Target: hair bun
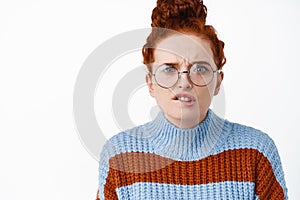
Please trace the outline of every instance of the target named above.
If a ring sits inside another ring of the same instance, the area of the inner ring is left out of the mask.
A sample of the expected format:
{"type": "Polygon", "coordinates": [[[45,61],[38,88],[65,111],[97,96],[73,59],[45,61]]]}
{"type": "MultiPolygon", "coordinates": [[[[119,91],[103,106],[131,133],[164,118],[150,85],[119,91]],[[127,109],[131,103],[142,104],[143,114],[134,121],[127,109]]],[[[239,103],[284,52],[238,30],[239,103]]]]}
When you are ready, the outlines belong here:
{"type": "Polygon", "coordinates": [[[183,21],[187,21],[194,20],[200,21],[203,25],[205,25],[207,13],[207,10],[202,0],[158,0],[156,6],[153,10],[152,15],[152,22],[151,26],[154,27],[171,28],[173,23],[179,23],[183,21]]]}

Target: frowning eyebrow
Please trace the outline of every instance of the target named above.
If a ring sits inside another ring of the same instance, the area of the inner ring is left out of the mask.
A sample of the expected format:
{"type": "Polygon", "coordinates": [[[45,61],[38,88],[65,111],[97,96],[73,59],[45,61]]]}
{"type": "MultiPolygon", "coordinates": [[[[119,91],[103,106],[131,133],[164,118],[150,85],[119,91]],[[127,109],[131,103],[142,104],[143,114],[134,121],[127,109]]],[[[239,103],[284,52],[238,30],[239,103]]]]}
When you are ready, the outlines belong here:
{"type": "Polygon", "coordinates": [[[196,64],[201,64],[210,66],[210,63],[209,63],[205,61],[194,61],[196,62],[192,62],[191,65],[196,64]]]}
{"type": "Polygon", "coordinates": [[[174,66],[178,67],[179,65],[179,63],[173,62],[166,62],[168,63],[164,63],[159,66],[163,65],[167,65],[174,66]]]}
{"type": "MultiPolygon", "coordinates": [[[[190,67],[195,64],[201,64],[210,66],[210,64],[208,62],[204,61],[193,61],[195,62],[191,62],[189,65],[189,67],[190,67]]],[[[158,66],[160,66],[165,65],[177,67],[177,69],[179,65],[180,66],[179,62],[168,62],[164,63],[158,66]]]]}

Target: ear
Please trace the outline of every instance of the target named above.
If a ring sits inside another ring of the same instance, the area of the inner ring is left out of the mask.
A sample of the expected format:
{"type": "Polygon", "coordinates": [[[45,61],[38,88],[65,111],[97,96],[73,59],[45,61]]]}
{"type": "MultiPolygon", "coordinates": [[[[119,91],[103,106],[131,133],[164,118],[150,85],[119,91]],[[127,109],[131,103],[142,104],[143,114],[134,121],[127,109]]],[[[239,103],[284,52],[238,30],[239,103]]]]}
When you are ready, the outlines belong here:
{"type": "Polygon", "coordinates": [[[222,71],[219,73],[217,73],[217,82],[216,87],[214,92],[214,96],[216,96],[219,92],[223,78],[224,78],[224,73],[222,71]]]}
{"type": "Polygon", "coordinates": [[[147,83],[150,95],[153,97],[155,96],[154,93],[154,89],[151,77],[148,73],[146,76],[146,83],[147,83]]]}

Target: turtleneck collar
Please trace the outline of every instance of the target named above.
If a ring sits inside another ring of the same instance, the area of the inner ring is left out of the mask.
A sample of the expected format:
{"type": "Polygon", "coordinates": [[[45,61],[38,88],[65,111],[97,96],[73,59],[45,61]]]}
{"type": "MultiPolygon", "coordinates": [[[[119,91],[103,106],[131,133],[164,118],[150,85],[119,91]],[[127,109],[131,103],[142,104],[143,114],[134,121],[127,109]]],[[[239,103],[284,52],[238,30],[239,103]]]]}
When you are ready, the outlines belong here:
{"type": "Polygon", "coordinates": [[[177,160],[196,160],[200,158],[208,156],[211,152],[213,148],[219,140],[221,135],[223,131],[225,120],[219,117],[209,108],[206,118],[200,123],[196,126],[192,128],[185,129],[179,128],[174,125],[168,121],[165,117],[163,111],[159,112],[155,119],[149,123],[145,124],[143,132],[143,137],[147,137],[153,147],[153,152],[160,155],[177,160]]]}

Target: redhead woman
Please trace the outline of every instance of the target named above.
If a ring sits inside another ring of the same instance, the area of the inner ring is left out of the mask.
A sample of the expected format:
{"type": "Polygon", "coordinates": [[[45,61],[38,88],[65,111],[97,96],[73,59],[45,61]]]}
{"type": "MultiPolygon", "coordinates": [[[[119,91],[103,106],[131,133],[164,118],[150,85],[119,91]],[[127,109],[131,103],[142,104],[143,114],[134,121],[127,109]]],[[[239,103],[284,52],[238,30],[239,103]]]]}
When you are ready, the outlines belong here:
{"type": "Polygon", "coordinates": [[[224,42],[218,39],[215,29],[211,26],[206,24],[207,9],[201,0],[158,0],[152,14],[152,31],[148,37],[142,51],[145,65],[148,71],[145,79],[148,86],[150,96],[155,99],[161,110],[154,120],[147,123],[119,133],[110,139],[102,149],[99,165],[99,187],[97,195],[98,200],[130,199],[134,200],[171,199],[258,199],[262,200],[287,199],[287,190],[280,159],[276,146],[273,141],[266,133],[248,126],[231,122],[218,116],[210,107],[212,100],[219,92],[224,76],[222,69],[226,61],[224,54],[224,42]]]}

